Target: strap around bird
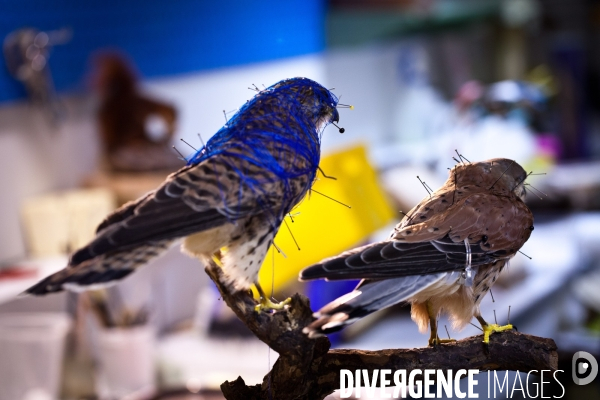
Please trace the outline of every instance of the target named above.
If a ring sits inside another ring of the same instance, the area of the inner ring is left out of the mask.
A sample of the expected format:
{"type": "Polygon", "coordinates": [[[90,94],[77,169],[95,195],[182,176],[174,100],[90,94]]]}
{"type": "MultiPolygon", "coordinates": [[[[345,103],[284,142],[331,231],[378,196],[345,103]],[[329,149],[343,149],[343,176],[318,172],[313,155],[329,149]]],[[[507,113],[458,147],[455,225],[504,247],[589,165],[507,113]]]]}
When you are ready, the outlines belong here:
{"type": "Polygon", "coordinates": [[[461,275],[460,283],[465,286],[470,287],[473,285],[473,273],[471,264],[472,262],[472,256],[470,244],[468,238],[465,238],[464,242],[466,251],[466,258],[465,269],[461,275]]]}

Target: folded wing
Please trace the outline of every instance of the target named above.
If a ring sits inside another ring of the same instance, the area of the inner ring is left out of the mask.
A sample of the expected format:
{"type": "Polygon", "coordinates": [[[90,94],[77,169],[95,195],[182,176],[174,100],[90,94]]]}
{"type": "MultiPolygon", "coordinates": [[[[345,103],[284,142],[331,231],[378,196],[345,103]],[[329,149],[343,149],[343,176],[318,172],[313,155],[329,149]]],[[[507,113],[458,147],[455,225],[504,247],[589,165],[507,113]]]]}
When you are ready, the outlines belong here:
{"type": "Polygon", "coordinates": [[[75,265],[103,254],[126,249],[149,242],[158,242],[177,238],[216,227],[250,215],[268,212],[276,201],[274,183],[266,173],[242,158],[220,155],[208,159],[200,164],[186,167],[171,175],[161,187],[135,202],[128,203],[112,214],[98,227],[97,236],[89,245],[79,250],[72,256],[70,264],[75,265]],[[252,181],[248,181],[247,175],[252,176],[252,181]]]}

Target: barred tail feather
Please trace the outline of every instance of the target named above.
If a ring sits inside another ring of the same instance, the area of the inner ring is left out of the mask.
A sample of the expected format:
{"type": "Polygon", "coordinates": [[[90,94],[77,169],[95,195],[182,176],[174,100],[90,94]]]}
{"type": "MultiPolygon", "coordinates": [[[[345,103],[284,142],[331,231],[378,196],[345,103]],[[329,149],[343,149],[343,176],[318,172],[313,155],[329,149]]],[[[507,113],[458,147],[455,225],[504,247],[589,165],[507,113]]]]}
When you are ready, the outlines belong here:
{"type": "Polygon", "coordinates": [[[373,281],[362,281],[355,290],[331,302],[313,315],[318,319],[302,330],[311,338],[338,331],[357,320],[374,312],[408,300],[413,295],[441,280],[445,277],[447,273],[440,273],[427,275],[403,277],[385,280],[373,281]]]}
{"type": "Polygon", "coordinates": [[[38,296],[62,291],[66,289],[74,291],[81,291],[95,289],[113,284],[160,255],[170,246],[172,240],[165,240],[131,248],[131,249],[104,254],[75,265],[71,265],[47,277],[28,289],[24,293],[38,296]]]}

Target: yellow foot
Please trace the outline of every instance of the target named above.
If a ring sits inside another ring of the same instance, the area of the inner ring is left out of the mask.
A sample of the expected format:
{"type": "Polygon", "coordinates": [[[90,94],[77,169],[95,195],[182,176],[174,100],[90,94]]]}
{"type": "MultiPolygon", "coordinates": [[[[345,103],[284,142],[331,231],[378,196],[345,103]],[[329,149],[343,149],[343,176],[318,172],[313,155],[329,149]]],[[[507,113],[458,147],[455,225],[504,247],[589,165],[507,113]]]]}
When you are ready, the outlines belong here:
{"type": "Polygon", "coordinates": [[[444,339],[436,338],[434,339],[430,338],[428,342],[429,346],[432,347],[433,347],[440,344],[455,342],[457,340],[453,339],[444,339]]]}
{"type": "Polygon", "coordinates": [[[255,310],[256,312],[273,310],[282,310],[291,303],[291,298],[287,298],[287,299],[281,302],[276,303],[272,302],[269,298],[262,297],[259,303],[255,306],[255,310]]]}
{"type": "Polygon", "coordinates": [[[487,344],[489,344],[489,338],[492,333],[497,332],[501,332],[511,330],[513,329],[513,325],[509,324],[502,326],[496,324],[492,324],[490,325],[485,325],[483,326],[484,338],[483,342],[487,344]]]}

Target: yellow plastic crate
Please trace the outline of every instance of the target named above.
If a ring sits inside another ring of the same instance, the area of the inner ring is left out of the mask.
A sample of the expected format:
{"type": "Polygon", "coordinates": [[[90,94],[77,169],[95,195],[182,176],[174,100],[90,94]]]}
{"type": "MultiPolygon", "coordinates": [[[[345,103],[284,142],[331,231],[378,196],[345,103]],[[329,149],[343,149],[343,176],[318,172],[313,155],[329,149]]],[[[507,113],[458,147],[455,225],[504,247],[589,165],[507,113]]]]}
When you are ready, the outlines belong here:
{"type": "Polygon", "coordinates": [[[327,257],[335,255],[359,244],[375,231],[383,227],[397,217],[378,182],[377,174],[368,162],[364,146],[357,146],[322,158],[320,165],[323,171],[329,176],[335,176],[337,180],[324,178],[320,172],[312,189],[350,206],[350,209],[313,191],[291,212],[294,223],[290,218],[286,218],[275,239],[276,246],[282,250],[286,257],[271,248],[260,271],[259,278],[262,287],[269,293],[273,283],[275,290],[283,288],[286,284],[297,280],[298,274],[302,269],[327,257]],[[290,230],[297,241],[300,251],[294,242],[290,230]],[[275,268],[273,272],[273,256],[275,268]]]}

